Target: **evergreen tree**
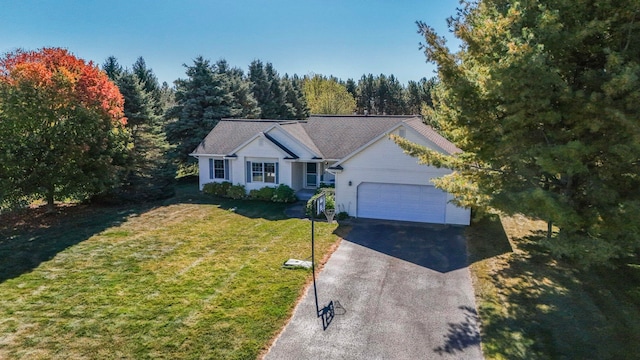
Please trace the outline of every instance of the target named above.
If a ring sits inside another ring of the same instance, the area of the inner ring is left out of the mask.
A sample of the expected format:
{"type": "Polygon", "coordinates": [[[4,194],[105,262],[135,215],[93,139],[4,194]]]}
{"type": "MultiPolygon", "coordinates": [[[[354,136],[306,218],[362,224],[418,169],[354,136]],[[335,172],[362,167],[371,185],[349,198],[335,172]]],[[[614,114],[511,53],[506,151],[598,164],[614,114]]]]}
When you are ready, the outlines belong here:
{"type": "Polygon", "coordinates": [[[238,117],[247,118],[258,118],[261,111],[256,100],[253,95],[251,87],[251,84],[245,76],[243,71],[239,68],[235,67],[231,68],[228,64],[226,60],[222,59],[217,62],[214,67],[217,73],[224,77],[227,88],[227,92],[231,93],[235,100],[236,105],[239,107],[239,110],[234,112],[238,117]]]}
{"type": "Polygon", "coordinates": [[[283,85],[285,92],[285,101],[291,105],[291,114],[290,118],[295,119],[306,119],[309,115],[309,110],[302,86],[302,80],[295,74],[290,78],[286,73],[282,80],[283,85]]]}
{"type": "MultiPolygon", "coordinates": [[[[122,185],[103,194],[96,199],[103,201],[117,202],[128,201],[142,201],[168,197],[174,195],[175,168],[168,159],[169,144],[166,140],[160,116],[156,115],[157,108],[161,108],[153,93],[146,90],[144,82],[139,79],[136,73],[126,70],[122,70],[114,73],[116,77],[112,79],[116,84],[124,98],[124,113],[128,120],[126,125],[131,137],[124,175],[122,177],[122,185]]],[[[109,57],[103,67],[113,67],[117,62],[114,57],[109,57]]],[[[148,73],[154,79],[153,72],[148,73]]]]}
{"type": "Polygon", "coordinates": [[[408,114],[421,114],[428,110],[424,107],[433,108],[433,103],[431,95],[431,91],[435,87],[437,80],[436,76],[429,79],[423,78],[418,81],[420,82],[413,81],[409,81],[405,90],[405,100],[408,114]]]}
{"type": "Polygon", "coordinates": [[[375,109],[375,96],[377,91],[376,88],[375,80],[372,74],[362,75],[361,79],[358,81],[356,103],[357,101],[357,109],[358,113],[363,114],[368,114],[372,115],[377,113],[373,110],[375,109]]]}
{"type": "Polygon", "coordinates": [[[106,60],[102,67],[103,70],[111,80],[118,78],[122,73],[124,69],[119,65],[117,60],[115,56],[111,56],[106,59],[106,60]]]}
{"type": "Polygon", "coordinates": [[[233,117],[242,114],[242,106],[236,103],[232,93],[228,91],[229,87],[225,77],[216,71],[209,61],[199,56],[190,67],[185,64],[187,79],[179,79],[175,81],[176,89],[175,97],[176,105],[169,110],[166,115],[168,122],[166,126],[167,140],[176,146],[175,151],[176,159],[184,164],[192,160],[189,155],[212,129],[221,118],[233,117]]]}
{"type": "Polygon", "coordinates": [[[163,115],[164,109],[162,108],[160,86],[157,78],[151,69],[146,67],[146,63],[143,57],[139,57],[133,65],[132,67],[132,71],[143,86],[144,91],[153,98],[154,108],[155,114],[160,116],[163,115]]]}
{"type": "Polygon", "coordinates": [[[426,163],[456,169],[455,173],[437,182],[438,186],[455,194],[460,204],[494,208],[509,213],[520,213],[549,222],[549,238],[544,242],[557,256],[569,256],[584,265],[604,262],[613,258],[636,256],[640,246],[640,142],[640,35],[639,6],[637,1],[616,1],[610,0],[578,2],[570,0],[524,2],[508,0],[488,0],[479,2],[465,2],[457,17],[450,21],[453,32],[464,43],[458,53],[451,53],[443,39],[424,23],[417,23],[426,41],[424,48],[427,58],[437,64],[440,81],[434,93],[435,110],[428,114],[465,153],[456,157],[447,157],[396,138],[403,148],[426,163]],[[559,227],[559,233],[551,237],[551,223],[559,227]]]}
{"type": "Polygon", "coordinates": [[[304,117],[307,114],[306,107],[299,82],[295,83],[287,84],[287,80],[281,78],[271,63],[264,64],[259,60],[254,60],[249,66],[249,70],[248,77],[252,84],[252,92],[261,110],[260,118],[269,119],[296,119],[304,117]]]}
{"type": "Polygon", "coordinates": [[[175,96],[175,90],[169,86],[167,82],[163,82],[160,88],[160,106],[162,110],[162,114],[164,114],[172,107],[176,105],[175,96]]]}
{"type": "Polygon", "coordinates": [[[357,99],[358,96],[357,91],[357,85],[355,81],[351,78],[348,78],[345,83],[344,85],[348,92],[352,95],[354,99],[357,99]]]}

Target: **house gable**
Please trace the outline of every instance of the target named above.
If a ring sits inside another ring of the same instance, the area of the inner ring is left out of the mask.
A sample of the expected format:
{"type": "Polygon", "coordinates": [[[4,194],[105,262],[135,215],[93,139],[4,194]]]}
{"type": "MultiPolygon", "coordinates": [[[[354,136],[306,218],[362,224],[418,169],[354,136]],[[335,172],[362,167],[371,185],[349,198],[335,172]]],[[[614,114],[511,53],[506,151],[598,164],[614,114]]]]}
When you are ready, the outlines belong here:
{"type": "Polygon", "coordinates": [[[321,154],[313,150],[291,134],[291,133],[285,130],[281,125],[278,124],[265,131],[265,135],[269,136],[276,142],[280,144],[288,149],[294,153],[301,159],[316,159],[321,157],[321,154]]]}
{"type": "Polygon", "coordinates": [[[440,222],[451,224],[469,225],[469,209],[460,208],[449,202],[454,197],[435,188],[432,180],[449,174],[452,170],[423,165],[415,158],[405,153],[388,135],[393,134],[401,136],[415,143],[445,153],[449,152],[411,127],[400,124],[361,147],[335,165],[341,171],[336,171],[336,205],[339,211],[344,211],[353,216],[357,216],[415,221],[440,222]],[[430,210],[435,217],[424,217],[430,210]],[[415,193],[423,195],[409,195],[408,189],[415,193]],[[377,190],[372,193],[371,189],[387,189],[377,190]],[[381,194],[380,191],[389,191],[381,194]],[[412,216],[403,217],[408,214],[412,216]]]}
{"type": "MultiPolygon", "coordinates": [[[[412,142],[443,153],[450,154],[450,150],[454,148],[444,148],[435,142],[428,138],[422,133],[417,131],[414,126],[408,126],[404,123],[400,123],[387,130],[349,154],[334,164],[334,167],[344,168],[345,164],[362,152],[369,151],[368,149],[373,145],[385,139],[395,146],[393,149],[389,148],[388,151],[402,150],[389,138],[391,134],[403,137],[412,142]]],[[[416,162],[415,158],[413,158],[407,155],[406,158],[411,159],[416,162]]],[[[421,124],[424,128],[431,129],[423,124],[421,124]]],[[[404,159],[406,163],[405,157],[400,157],[404,159]]],[[[377,154],[381,156],[385,154],[377,154]]]]}
{"type": "Polygon", "coordinates": [[[233,155],[240,157],[244,156],[257,157],[266,157],[288,159],[288,160],[297,158],[299,156],[273,138],[262,132],[260,132],[232,151],[233,155]]]}

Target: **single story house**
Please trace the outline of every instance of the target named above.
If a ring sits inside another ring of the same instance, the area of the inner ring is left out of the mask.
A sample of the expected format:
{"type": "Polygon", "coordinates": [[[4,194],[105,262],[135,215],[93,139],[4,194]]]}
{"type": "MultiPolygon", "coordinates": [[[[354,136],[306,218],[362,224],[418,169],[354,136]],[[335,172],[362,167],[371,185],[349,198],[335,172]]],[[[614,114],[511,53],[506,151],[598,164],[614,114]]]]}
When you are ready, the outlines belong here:
{"type": "Polygon", "coordinates": [[[406,154],[389,138],[389,134],[396,134],[411,141],[447,154],[454,154],[462,151],[415,116],[355,116],[315,115],[305,120],[222,119],[211,131],[191,155],[199,159],[200,189],[205,183],[226,181],[244,185],[248,191],[266,186],[288,185],[295,190],[314,189],[323,183],[335,184],[336,212],[345,212],[354,217],[446,224],[469,225],[471,210],[459,207],[449,202],[453,196],[433,187],[432,179],[448,174],[452,171],[418,164],[417,159],[406,154]]]}

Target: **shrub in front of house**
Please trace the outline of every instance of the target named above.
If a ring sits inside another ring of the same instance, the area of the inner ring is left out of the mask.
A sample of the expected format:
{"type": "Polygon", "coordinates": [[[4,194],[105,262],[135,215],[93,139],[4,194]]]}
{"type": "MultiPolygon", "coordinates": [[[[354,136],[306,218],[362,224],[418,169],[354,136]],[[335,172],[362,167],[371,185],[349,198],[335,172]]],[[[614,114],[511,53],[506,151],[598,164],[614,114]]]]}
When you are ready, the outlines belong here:
{"type": "Polygon", "coordinates": [[[263,188],[256,190],[255,189],[250,191],[249,194],[249,198],[251,199],[265,201],[272,201],[272,197],[273,197],[275,192],[275,188],[271,187],[263,187],[263,188]]]}
{"type": "Polygon", "coordinates": [[[244,199],[247,195],[245,186],[240,184],[236,184],[238,185],[231,185],[228,189],[226,193],[226,197],[233,199],[244,199]]]}
{"type": "Polygon", "coordinates": [[[295,190],[288,186],[284,184],[280,184],[279,186],[274,189],[274,192],[271,198],[271,201],[276,202],[289,203],[296,202],[297,198],[295,194],[295,190]]]}
{"type": "Polygon", "coordinates": [[[233,185],[229,182],[223,182],[221,183],[208,183],[203,186],[203,192],[207,194],[234,199],[247,199],[266,201],[285,203],[291,203],[297,201],[294,190],[290,187],[284,184],[282,184],[277,187],[268,187],[268,186],[258,189],[250,190],[247,197],[245,186],[240,184],[233,185]]]}
{"type": "Polygon", "coordinates": [[[230,182],[223,182],[219,183],[215,182],[210,183],[204,184],[203,188],[203,192],[207,194],[210,194],[216,196],[222,197],[226,197],[229,189],[232,185],[230,182]]]}

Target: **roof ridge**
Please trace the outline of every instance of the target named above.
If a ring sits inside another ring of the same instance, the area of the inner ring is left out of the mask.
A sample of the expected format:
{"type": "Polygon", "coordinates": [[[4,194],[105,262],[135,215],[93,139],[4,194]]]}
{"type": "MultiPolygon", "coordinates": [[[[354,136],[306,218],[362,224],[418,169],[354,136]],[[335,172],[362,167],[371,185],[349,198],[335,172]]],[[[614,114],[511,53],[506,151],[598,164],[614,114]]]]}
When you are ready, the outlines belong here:
{"type": "Polygon", "coordinates": [[[312,114],[308,117],[334,117],[339,118],[337,117],[354,118],[406,118],[408,119],[413,118],[420,117],[420,115],[371,115],[351,114],[312,114]]]}
{"type": "Polygon", "coordinates": [[[298,122],[298,120],[288,120],[266,119],[257,119],[235,118],[223,118],[218,121],[240,122],[253,122],[274,123],[278,123],[282,124],[285,123],[298,122]]]}

